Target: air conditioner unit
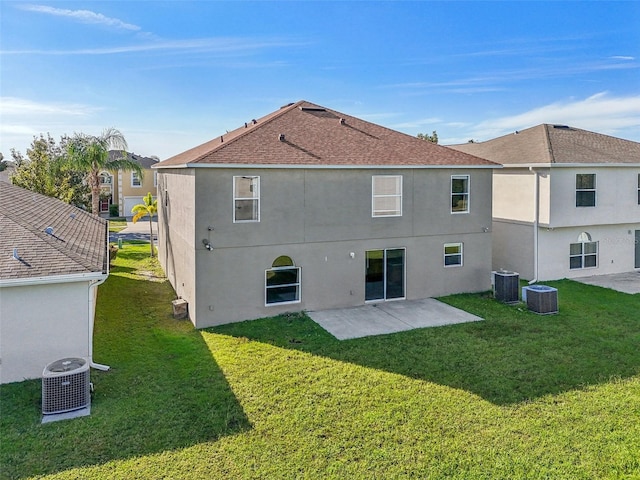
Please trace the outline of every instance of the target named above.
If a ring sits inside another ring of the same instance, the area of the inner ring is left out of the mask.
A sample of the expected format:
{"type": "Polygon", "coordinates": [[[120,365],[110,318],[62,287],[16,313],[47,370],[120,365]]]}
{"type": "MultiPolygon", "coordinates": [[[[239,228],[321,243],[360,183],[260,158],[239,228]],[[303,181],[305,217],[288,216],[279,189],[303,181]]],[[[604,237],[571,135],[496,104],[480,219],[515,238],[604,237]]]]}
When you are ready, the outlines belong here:
{"type": "Polygon", "coordinates": [[[494,271],[492,274],[492,281],[495,299],[505,303],[517,303],[519,300],[519,275],[517,272],[505,271],[494,271]]]}
{"type": "Polygon", "coordinates": [[[539,314],[553,314],[558,313],[558,300],[557,289],[555,288],[543,285],[531,285],[527,287],[526,301],[528,309],[539,314]]]}
{"type": "Polygon", "coordinates": [[[42,413],[46,415],[63,413],[90,407],[90,366],[88,360],[83,358],[65,358],[51,363],[44,368],[42,380],[42,413]]]}

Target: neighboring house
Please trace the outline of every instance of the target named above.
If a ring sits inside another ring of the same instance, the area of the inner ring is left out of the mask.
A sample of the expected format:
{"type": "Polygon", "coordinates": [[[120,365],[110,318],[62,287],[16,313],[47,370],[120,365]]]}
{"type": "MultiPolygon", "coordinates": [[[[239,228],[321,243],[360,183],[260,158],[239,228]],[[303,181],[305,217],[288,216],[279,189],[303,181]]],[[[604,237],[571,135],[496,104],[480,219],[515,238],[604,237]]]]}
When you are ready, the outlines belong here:
{"type": "MultiPolygon", "coordinates": [[[[142,156],[126,152],[128,159],[137,162],[143,170],[142,179],[136,172],[127,170],[120,170],[116,172],[104,171],[100,173],[101,192],[100,207],[101,216],[109,216],[110,205],[118,204],[119,217],[133,217],[131,210],[134,205],[143,203],[143,197],[150,192],[155,196],[157,185],[157,172],[152,171],[151,167],[159,161],[156,159],[142,156]]],[[[122,156],[122,152],[113,150],[109,152],[110,158],[118,158],[122,156]]]]}
{"type": "Polygon", "coordinates": [[[491,180],[494,163],[443,147],[301,100],[154,166],[158,171],[159,259],[177,294],[188,302],[189,316],[198,328],[301,310],[312,310],[362,305],[368,302],[419,298],[485,290],[490,287],[491,252],[491,180]]]}
{"type": "Polygon", "coordinates": [[[0,181],[0,384],[41,377],[44,367],[51,362],[68,357],[92,358],[92,338],[95,302],[98,287],[108,276],[108,255],[107,248],[108,226],[105,220],[55,199],[0,181]]]}
{"type": "Polygon", "coordinates": [[[484,142],[457,145],[452,148],[503,164],[504,168],[493,172],[493,265],[495,269],[516,270],[525,279],[546,280],[625,272],[640,268],[640,143],[561,125],[544,124],[484,142]]]}

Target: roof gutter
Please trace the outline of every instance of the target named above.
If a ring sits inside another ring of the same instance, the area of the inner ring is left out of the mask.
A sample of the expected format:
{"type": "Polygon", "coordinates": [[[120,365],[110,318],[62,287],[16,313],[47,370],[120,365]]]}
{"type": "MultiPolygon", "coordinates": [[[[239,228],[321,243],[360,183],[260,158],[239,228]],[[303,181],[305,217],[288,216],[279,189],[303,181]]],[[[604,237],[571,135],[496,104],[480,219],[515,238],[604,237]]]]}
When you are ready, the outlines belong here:
{"type": "Polygon", "coordinates": [[[6,279],[0,279],[0,288],[43,285],[58,283],[89,282],[107,278],[108,273],[98,272],[87,272],[89,273],[60,275],[47,276],[43,276],[28,278],[6,279]]]}

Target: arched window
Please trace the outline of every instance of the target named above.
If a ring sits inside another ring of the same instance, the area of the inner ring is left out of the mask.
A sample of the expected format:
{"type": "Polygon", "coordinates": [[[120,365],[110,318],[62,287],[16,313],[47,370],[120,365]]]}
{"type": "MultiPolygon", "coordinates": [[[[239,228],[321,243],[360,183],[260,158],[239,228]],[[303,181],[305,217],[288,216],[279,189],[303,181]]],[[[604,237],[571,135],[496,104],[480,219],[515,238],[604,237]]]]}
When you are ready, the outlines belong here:
{"type": "Polygon", "coordinates": [[[101,172],[99,175],[99,182],[101,186],[108,186],[112,185],[112,181],[113,177],[107,172],[101,172]]]}
{"type": "Polygon", "coordinates": [[[596,268],[598,265],[598,241],[592,241],[591,235],[587,232],[581,232],[578,236],[576,243],[570,243],[570,269],[596,268]]]}
{"type": "Polygon", "coordinates": [[[265,305],[281,304],[296,303],[300,302],[300,267],[296,267],[291,258],[287,256],[280,256],[274,260],[271,268],[265,271],[265,305]]]}

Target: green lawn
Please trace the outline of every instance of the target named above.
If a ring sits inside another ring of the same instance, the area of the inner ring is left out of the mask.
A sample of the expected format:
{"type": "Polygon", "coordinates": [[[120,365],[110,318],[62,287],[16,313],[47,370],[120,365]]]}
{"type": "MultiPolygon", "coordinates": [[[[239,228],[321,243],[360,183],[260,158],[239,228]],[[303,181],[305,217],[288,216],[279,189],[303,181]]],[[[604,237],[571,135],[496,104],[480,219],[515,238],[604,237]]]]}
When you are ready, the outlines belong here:
{"type": "Polygon", "coordinates": [[[109,224],[109,232],[117,233],[123,230],[127,227],[127,223],[126,219],[122,218],[113,218],[115,219],[110,219],[108,220],[109,224]]]}
{"type": "Polygon", "coordinates": [[[172,320],[170,302],[174,295],[144,245],[125,245],[118,255],[108,281],[100,289],[96,327],[95,360],[113,366],[110,372],[91,372],[95,388],[91,417],[40,425],[40,381],[2,386],[0,458],[2,478],[146,478],[150,479],[305,478],[487,478],[640,478],[640,298],[568,281],[553,282],[559,290],[560,315],[538,316],[519,306],[504,306],[483,295],[455,295],[442,300],[484,317],[486,321],[339,342],[301,313],[195,331],[189,322],[172,320]]]}

